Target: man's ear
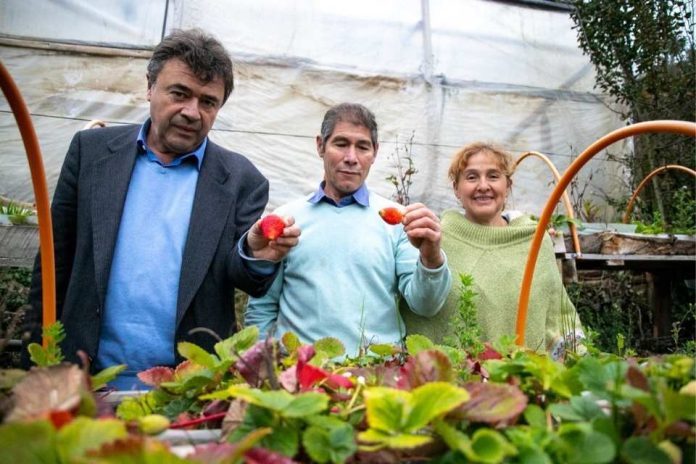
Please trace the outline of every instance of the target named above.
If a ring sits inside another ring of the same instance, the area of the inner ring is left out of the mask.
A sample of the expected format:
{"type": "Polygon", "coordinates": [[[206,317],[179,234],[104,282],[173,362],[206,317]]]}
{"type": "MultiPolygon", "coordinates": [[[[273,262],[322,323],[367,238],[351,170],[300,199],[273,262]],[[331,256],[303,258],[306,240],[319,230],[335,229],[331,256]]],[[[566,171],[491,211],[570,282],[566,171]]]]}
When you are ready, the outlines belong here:
{"type": "Polygon", "coordinates": [[[149,73],[147,74],[146,75],[147,87],[146,98],[147,96],[147,101],[151,101],[152,87],[151,82],[149,77],[149,73]]]}
{"type": "Polygon", "coordinates": [[[320,158],[323,158],[324,150],[324,146],[322,138],[320,135],[317,135],[315,140],[316,140],[317,153],[318,153],[320,158]]]}

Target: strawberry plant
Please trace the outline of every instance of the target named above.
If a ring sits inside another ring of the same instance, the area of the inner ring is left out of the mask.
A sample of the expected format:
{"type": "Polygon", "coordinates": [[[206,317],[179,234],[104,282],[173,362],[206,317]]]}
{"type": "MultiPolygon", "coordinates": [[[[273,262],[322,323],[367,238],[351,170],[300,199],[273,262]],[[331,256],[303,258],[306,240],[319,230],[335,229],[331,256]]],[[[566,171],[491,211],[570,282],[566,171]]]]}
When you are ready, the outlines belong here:
{"type": "Polygon", "coordinates": [[[436,345],[424,336],[408,336],[403,346],[375,345],[356,358],[346,357],[340,341],[326,338],[311,345],[302,343],[293,333],[284,334],[281,340],[257,340],[259,331],[251,327],[217,343],[212,354],[188,342],[177,346],[185,361],[177,367],[155,367],[141,373],[140,378],[154,388],[140,397],[125,399],[114,412],[104,402],[104,393],[94,393],[83,369],[65,364],[34,368],[14,386],[0,431],[0,462],[207,462],[218,463],[254,462],[375,463],[403,462],[552,463],[661,463],[688,462],[694,455],[696,412],[696,370],[693,357],[675,355],[636,359],[595,352],[584,356],[568,354],[563,362],[504,343],[499,351],[487,345],[477,355],[452,346],[436,345]],[[219,441],[181,453],[152,437],[169,424],[173,428],[219,427],[219,441]]]}

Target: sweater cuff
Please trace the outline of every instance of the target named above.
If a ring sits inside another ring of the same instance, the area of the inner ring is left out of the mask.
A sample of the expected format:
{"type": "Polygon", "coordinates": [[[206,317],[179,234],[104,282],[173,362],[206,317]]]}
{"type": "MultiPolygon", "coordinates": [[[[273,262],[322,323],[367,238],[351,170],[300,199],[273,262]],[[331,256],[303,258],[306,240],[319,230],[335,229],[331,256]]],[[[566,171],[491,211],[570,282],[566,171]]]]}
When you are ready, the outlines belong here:
{"type": "Polygon", "coordinates": [[[246,249],[246,237],[249,232],[247,231],[242,235],[237,244],[239,254],[245,267],[250,271],[260,276],[268,276],[272,274],[276,271],[278,264],[277,262],[255,258],[248,255],[246,249]]]}
{"type": "Polygon", "coordinates": [[[443,257],[443,261],[442,265],[436,268],[427,268],[422,262],[422,261],[419,255],[417,262],[417,267],[427,278],[431,279],[435,279],[441,276],[443,272],[447,269],[448,262],[446,253],[442,250],[440,250],[441,256],[443,257]]]}

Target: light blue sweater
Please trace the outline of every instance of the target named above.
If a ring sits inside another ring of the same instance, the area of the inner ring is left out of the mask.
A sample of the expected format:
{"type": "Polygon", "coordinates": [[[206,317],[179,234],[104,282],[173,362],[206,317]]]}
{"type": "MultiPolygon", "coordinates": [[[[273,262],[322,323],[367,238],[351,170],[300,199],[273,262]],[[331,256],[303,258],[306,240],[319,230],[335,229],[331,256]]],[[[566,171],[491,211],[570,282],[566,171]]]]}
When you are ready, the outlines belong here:
{"type": "Polygon", "coordinates": [[[370,192],[368,207],[355,204],[339,208],[325,202],[311,203],[304,198],[279,207],[276,214],[293,216],[301,230],[300,243],[289,252],[273,285],[264,297],[250,299],[245,318],[245,325],[257,325],[263,337],[277,324],[273,337],[278,338],[288,331],[295,332],[303,342],[309,343],[324,337],[336,337],[344,343],[347,355],[355,356],[361,346],[374,343],[392,343],[400,341],[404,333],[404,325],[396,304],[396,294],[401,293],[414,313],[430,317],[441,309],[451,287],[451,279],[446,261],[441,267],[432,270],[421,266],[418,250],[411,245],[401,225],[394,226],[386,224],[377,213],[384,206],[400,206],[395,203],[370,192]]]}

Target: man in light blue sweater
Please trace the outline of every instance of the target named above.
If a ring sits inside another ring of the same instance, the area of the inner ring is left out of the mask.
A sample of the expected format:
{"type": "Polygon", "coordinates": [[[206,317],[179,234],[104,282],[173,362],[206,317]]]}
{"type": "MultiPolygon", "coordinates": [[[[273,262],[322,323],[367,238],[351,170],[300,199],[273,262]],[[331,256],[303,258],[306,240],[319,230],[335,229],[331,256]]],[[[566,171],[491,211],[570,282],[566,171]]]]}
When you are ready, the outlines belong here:
{"type": "Polygon", "coordinates": [[[374,115],[362,105],[346,103],[332,107],[326,114],[316,141],[318,153],[324,164],[324,178],[316,192],[309,196],[281,206],[275,214],[293,217],[302,231],[299,244],[289,252],[271,288],[264,297],[250,299],[244,324],[258,326],[263,336],[281,337],[287,331],[295,332],[303,342],[312,342],[327,336],[336,337],[344,343],[347,355],[354,356],[370,343],[399,343],[404,333],[404,326],[397,307],[398,294],[402,296],[412,311],[423,316],[433,316],[443,306],[451,286],[451,278],[444,253],[440,249],[441,232],[438,217],[423,205],[418,203],[403,207],[368,190],[365,181],[378,151],[377,126],[374,115]],[[393,225],[385,223],[378,213],[383,207],[398,207],[404,214],[401,224],[393,225]]]}

